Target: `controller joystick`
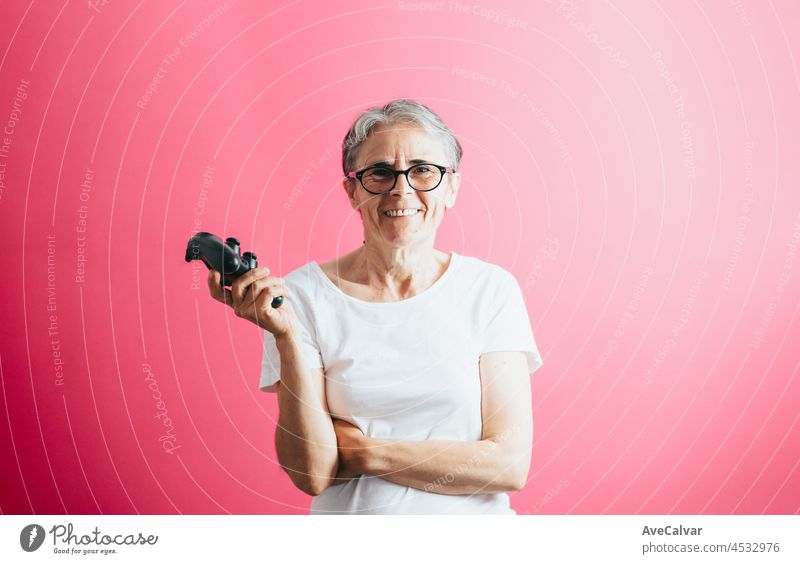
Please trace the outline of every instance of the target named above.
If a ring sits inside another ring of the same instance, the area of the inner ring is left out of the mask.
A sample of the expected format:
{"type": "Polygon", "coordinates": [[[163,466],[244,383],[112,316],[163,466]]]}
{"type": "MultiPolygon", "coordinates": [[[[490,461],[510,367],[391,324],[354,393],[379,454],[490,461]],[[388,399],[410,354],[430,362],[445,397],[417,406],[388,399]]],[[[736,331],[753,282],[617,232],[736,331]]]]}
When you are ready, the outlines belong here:
{"type": "Polygon", "coordinates": [[[240,254],[240,243],[238,239],[232,237],[228,237],[225,242],[231,249],[234,253],[239,254],[240,254]]]}
{"type": "MultiPolygon", "coordinates": [[[[199,232],[189,240],[185,256],[185,261],[200,260],[207,266],[209,270],[213,269],[221,273],[220,284],[223,289],[248,271],[257,267],[257,256],[251,252],[240,253],[240,243],[236,238],[230,237],[223,242],[221,238],[211,233],[205,232],[199,232]]],[[[282,295],[273,299],[271,304],[274,309],[280,307],[284,299],[282,295]]]]}

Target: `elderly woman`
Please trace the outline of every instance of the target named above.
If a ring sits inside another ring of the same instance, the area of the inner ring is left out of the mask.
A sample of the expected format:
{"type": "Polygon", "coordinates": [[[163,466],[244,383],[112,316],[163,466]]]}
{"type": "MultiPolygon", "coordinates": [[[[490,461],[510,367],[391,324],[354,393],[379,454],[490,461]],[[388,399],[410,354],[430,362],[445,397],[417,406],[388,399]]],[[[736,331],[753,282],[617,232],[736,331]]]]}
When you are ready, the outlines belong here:
{"type": "Polygon", "coordinates": [[[311,262],[278,279],[266,268],[253,269],[222,293],[217,272],[209,272],[209,289],[215,298],[232,306],[236,313],[265,329],[260,390],[278,393],[279,417],[275,440],[279,462],[297,487],[314,497],[310,514],[429,514],[474,513],[514,514],[507,492],[519,490],[526,482],[532,451],[531,374],[542,365],[518,282],[507,270],[479,259],[434,248],[437,229],[456,200],[461,180],[458,168],[463,150],[451,131],[432,110],[416,102],[402,99],[365,111],[349,129],[343,143],[344,190],[352,206],[362,217],[364,245],[328,263],[311,262]],[[285,304],[276,310],[269,306],[274,296],[285,296],[285,304]]]}

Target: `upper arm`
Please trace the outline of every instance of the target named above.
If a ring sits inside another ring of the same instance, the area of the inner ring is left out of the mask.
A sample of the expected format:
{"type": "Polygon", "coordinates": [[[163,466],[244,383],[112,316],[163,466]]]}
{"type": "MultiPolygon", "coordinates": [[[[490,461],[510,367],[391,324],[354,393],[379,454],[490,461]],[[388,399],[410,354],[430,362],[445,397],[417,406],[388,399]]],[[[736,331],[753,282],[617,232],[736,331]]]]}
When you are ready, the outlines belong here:
{"type": "MultiPolygon", "coordinates": [[[[315,367],[309,370],[310,376],[309,380],[314,390],[314,397],[319,399],[319,404],[310,406],[317,408],[321,411],[329,415],[329,411],[327,403],[324,369],[315,367]]],[[[287,389],[282,384],[281,380],[277,380],[274,384],[260,388],[263,391],[279,394],[287,389]]],[[[308,401],[304,401],[305,405],[309,405],[308,401]]]]}
{"type": "Polygon", "coordinates": [[[270,386],[278,394],[279,415],[275,431],[275,444],[279,463],[297,487],[309,495],[317,495],[330,485],[337,472],[338,454],[336,437],[326,399],[324,370],[320,368],[307,368],[296,375],[303,381],[297,381],[295,387],[279,380],[270,386]]]}
{"type": "Polygon", "coordinates": [[[527,360],[523,352],[515,351],[498,351],[480,355],[479,365],[481,384],[481,399],[482,439],[496,441],[512,459],[519,480],[524,482],[530,467],[533,431],[531,399],[531,387],[527,360]]]}
{"type": "Polygon", "coordinates": [[[270,385],[263,386],[259,388],[261,391],[269,393],[273,393],[277,394],[279,392],[280,384],[280,380],[279,380],[274,383],[270,385]]]}
{"type": "MultiPolygon", "coordinates": [[[[324,370],[321,368],[311,368],[308,372],[309,379],[307,381],[311,384],[313,391],[311,396],[300,400],[306,409],[311,409],[315,412],[323,414],[328,418],[332,420],[327,400],[324,370]]],[[[274,387],[274,391],[277,395],[279,409],[285,402],[286,398],[281,397],[285,394],[296,395],[284,386],[279,379],[270,388],[274,387]]]]}

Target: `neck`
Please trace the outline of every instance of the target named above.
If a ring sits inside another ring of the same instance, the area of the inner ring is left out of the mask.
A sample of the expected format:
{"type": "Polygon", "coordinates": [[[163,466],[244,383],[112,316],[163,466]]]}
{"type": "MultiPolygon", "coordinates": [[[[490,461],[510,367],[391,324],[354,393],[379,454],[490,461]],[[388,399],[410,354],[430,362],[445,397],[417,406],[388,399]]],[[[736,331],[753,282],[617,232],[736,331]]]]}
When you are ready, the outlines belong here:
{"type": "Polygon", "coordinates": [[[433,248],[433,240],[413,246],[399,247],[386,247],[366,241],[363,247],[355,253],[353,264],[355,273],[359,282],[376,289],[381,289],[389,296],[395,298],[409,297],[426,289],[440,277],[447,265],[449,256],[433,248]]]}

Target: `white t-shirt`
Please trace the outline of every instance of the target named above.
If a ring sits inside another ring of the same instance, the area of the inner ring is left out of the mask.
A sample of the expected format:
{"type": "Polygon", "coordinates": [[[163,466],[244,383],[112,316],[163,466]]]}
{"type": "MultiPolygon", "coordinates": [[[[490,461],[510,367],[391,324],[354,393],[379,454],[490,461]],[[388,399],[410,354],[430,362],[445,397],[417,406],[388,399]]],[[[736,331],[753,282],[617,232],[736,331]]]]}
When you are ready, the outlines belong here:
{"type": "MultiPolygon", "coordinates": [[[[314,261],[282,276],[303,329],[303,354],[311,367],[324,367],[327,402],[331,415],[357,425],[367,436],[385,439],[480,441],[482,432],[479,356],[491,351],[524,351],[531,374],[542,365],[519,284],[511,273],[501,267],[453,252],[446,272],[430,287],[409,299],[392,302],[369,302],[344,294],[314,261]]],[[[506,493],[464,495],[448,495],[399,485],[377,476],[362,476],[331,487],[313,498],[310,514],[425,514],[488,513],[515,514],[506,493]]],[[[280,362],[273,335],[265,330],[260,390],[273,392],[280,375],[280,362]]]]}

